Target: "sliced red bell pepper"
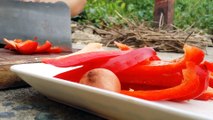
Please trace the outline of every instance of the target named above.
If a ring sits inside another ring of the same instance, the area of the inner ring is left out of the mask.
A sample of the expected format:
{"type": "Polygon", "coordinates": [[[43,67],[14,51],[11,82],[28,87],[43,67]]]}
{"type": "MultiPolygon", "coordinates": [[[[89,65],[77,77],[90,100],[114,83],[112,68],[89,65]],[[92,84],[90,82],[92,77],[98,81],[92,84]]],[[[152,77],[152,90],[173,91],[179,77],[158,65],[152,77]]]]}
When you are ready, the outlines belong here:
{"type": "MultiPolygon", "coordinates": [[[[132,50],[134,49],[129,46],[125,44],[124,44],[114,41],[114,43],[119,49],[124,51],[127,50],[132,50]]],[[[156,60],[160,60],[160,59],[157,55],[153,55],[150,59],[151,61],[156,60]]]]}
{"type": "Polygon", "coordinates": [[[77,82],[78,83],[83,75],[88,71],[91,69],[92,68],[90,68],[84,66],[71,70],[58,74],[53,77],[58,78],[65,80],[73,82],[77,82]]]}
{"type": "Polygon", "coordinates": [[[24,41],[21,39],[8,40],[5,38],[3,39],[6,44],[4,48],[7,49],[16,51],[22,54],[26,54],[43,53],[58,53],[62,52],[62,49],[58,47],[53,46],[53,48],[51,42],[47,41],[42,45],[39,45],[37,41],[36,42],[37,38],[36,38],[33,40],[28,40],[24,41]]]}
{"type": "Polygon", "coordinates": [[[156,61],[161,60],[157,55],[152,56],[149,60],[152,61],[156,61]]]}
{"type": "Polygon", "coordinates": [[[3,40],[6,44],[4,48],[7,49],[12,50],[16,50],[17,49],[16,42],[16,41],[9,40],[5,38],[3,40]]]}
{"type": "Polygon", "coordinates": [[[38,45],[36,51],[34,52],[39,53],[45,53],[49,51],[52,46],[52,45],[48,40],[42,45],[38,45]]]}
{"type": "MultiPolygon", "coordinates": [[[[170,88],[159,90],[152,90],[144,91],[140,90],[136,91],[132,91],[122,90],[121,93],[127,95],[143,99],[152,100],[171,100],[181,98],[193,94],[193,90],[198,88],[199,81],[199,77],[196,73],[195,67],[197,66],[194,63],[190,62],[186,64],[186,69],[183,70],[183,78],[184,78],[181,84],[177,86],[170,88]]],[[[189,99],[191,98],[186,98],[189,99]]]]}
{"type": "Polygon", "coordinates": [[[182,97],[174,100],[179,101],[180,101],[188,99],[192,99],[197,97],[203,93],[208,88],[209,82],[209,73],[207,69],[202,67],[203,66],[196,66],[195,69],[197,76],[198,74],[199,80],[199,84],[196,85],[198,86],[197,89],[194,89],[190,90],[194,92],[193,93],[187,96],[182,97]]]}
{"type": "Polygon", "coordinates": [[[10,44],[6,44],[4,47],[5,49],[14,50],[15,50],[16,47],[15,47],[10,44]]]}
{"type": "Polygon", "coordinates": [[[213,88],[213,72],[210,73],[209,82],[209,87],[213,88]]]}
{"type": "Polygon", "coordinates": [[[24,41],[21,39],[14,39],[13,41],[17,43],[22,43],[24,41]]]}
{"type": "Polygon", "coordinates": [[[213,62],[204,61],[204,62],[200,65],[206,68],[210,71],[209,78],[209,87],[212,87],[213,89],[213,62]]]}
{"type": "Polygon", "coordinates": [[[51,64],[59,67],[65,67],[74,66],[83,65],[87,63],[95,61],[96,62],[100,61],[104,59],[108,59],[107,60],[110,58],[118,56],[127,53],[123,51],[97,51],[95,52],[90,52],[74,55],[70,54],[70,55],[61,56],[56,58],[46,58],[42,59],[42,62],[47,64],[51,64]]]}
{"type": "Polygon", "coordinates": [[[69,81],[75,82],[79,82],[81,78],[86,72],[90,70],[98,67],[105,62],[107,61],[105,60],[101,60],[103,61],[95,62],[95,61],[85,64],[85,65],[75,69],[71,70],[55,75],[54,77],[62,79],[69,81]]]}
{"type": "Polygon", "coordinates": [[[213,89],[209,87],[206,91],[196,98],[194,99],[201,100],[213,100],[213,89]]]}
{"type": "Polygon", "coordinates": [[[146,48],[141,48],[133,50],[132,50],[129,52],[123,55],[118,56],[110,59],[105,63],[101,66],[100,67],[108,69],[115,73],[117,73],[127,69],[136,65],[150,58],[155,55],[156,55],[156,53],[153,48],[148,47],[144,47],[146,48]]]}
{"type": "Polygon", "coordinates": [[[141,65],[139,64],[135,66],[128,69],[128,72],[132,73],[136,73],[140,74],[140,73],[152,75],[165,74],[163,73],[167,74],[179,72],[184,68],[185,68],[186,64],[187,61],[191,61],[197,64],[199,64],[203,61],[204,57],[204,52],[200,49],[199,48],[187,45],[184,45],[184,49],[185,53],[183,57],[170,61],[157,60],[153,60],[149,62],[151,63],[145,65],[141,65]]]}
{"type": "MultiPolygon", "coordinates": [[[[149,48],[145,48],[141,49],[135,50],[128,52],[116,51],[111,51],[105,52],[107,51],[97,52],[92,52],[65,57],[61,57],[57,59],[51,59],[51,61],[46,61],[50,64],[56,65],[57,64],[57,66],[62,66],[61,63],[57,63],[59,62],[66,62],[65,64],[70,66],[71,64],[72,66],[79,65],[83,65],[83,67],[73,70],[68,71],[57,75],[55,76],[54,77],[71,81],[76,82],[78,82],[84,73],[92,69],[103,66],[101,65],[106,65],[114,64],[114,62],[121,62],[121,60],[128,58],[127,62],[128,60],[129,62],[130,64],[126,63],[124,64],[127,64],[126,67],[130,67],[130,66],[147,59],[148,58],[155,54],[155,50],[154,52],[153,49],[149,48]],[[135,60],[137,61],[132,64],[131,62],[135,60]],[[124,57],[119,57],[119,55],[122,56],[126,56],[124,57]],[[143,57],[138,57],[138,56],[142,56],[143,57]],[[129,53],[131,52],[131,56],[129,53]],[[56,60],[56,62],[54,61],[52,60],[56,60]],[[112,61],[110,60],[113,59],[112,61]]],[[[114,67],[118,69],[119,69],[120,66],[112,66],[114,67]]],[[[42,62],[47,62],[45,61],[44,61],[42,62]]],[[[119,64],[118,64],[116,65],[121,65],[119,64]]]]}
{"type": "Polygon", "coordinates": [[[127,83],[120,82],[121,84],[121,89],[124,90],[131,90],[129,91],[133,90],[131,91],[144,90],[156,90],[165,89],[169,87],[159,86],[145,85],[141,84],[127,83]]]}
{"type": "Polygon", "coordinates": [[[119,49],[124,51],[127,50],[132,50],[134,48],[132,48],[127,45],[114,41],[114,43],[119,49]]]}
{"type": "Polygon", "coordinates": [[[195,99],[197,100],[205,100],[205,101],[209,100],[213,100],[213,92],[204,92],[204,93],[200,95],[200,96],[195,99]]]}
{"type": "Polygon", "coordinates": [[[26,41],[19,43],[16,44],[17,48],[17,51],[22,54],[32,54],[36,51],[38,44],[37,42],[30,40],[26,40],[26,41]]]}
{"type": "Polygon", "coordinates": [[[61,53],[63,51],[62,48],[55,46],[52,47],[46,52],[51,53],[61,53]]]}
{"type": "MultiPolygon", "coordinates": [[[[122,72],[117,74],[117,76],[122,83],[131,84],[137,84],[142,86],[143,85],[153,86],[160,87],[172,87],[176,86],[180,84],[183,78],[182,73],[180,72],[169,74],[162,74],[158,75],[152,74],[154,75],[145,74],[137,72],[138,73],[133,73],[126,71],[127,72],[122,72]]],[[[132,89],[134,89],[133,87],[132,89]]]]}
{"type": "Polygon", "coordinates": [[[204,63],[203,63],[207,68],[209,71],[213,72],[213,62],[204,61],[204,63]]]}

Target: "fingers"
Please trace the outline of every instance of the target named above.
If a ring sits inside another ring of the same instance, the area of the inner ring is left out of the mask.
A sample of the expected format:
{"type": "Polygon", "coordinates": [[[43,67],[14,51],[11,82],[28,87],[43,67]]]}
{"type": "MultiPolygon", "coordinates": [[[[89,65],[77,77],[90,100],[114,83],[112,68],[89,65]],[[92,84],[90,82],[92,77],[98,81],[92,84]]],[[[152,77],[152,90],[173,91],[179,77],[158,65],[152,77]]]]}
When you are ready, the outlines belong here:
{"type": "Polygon", "coordinates": [[[27,2],[41,2],[41,0],[20,0],[18,1],[27,2]]]}
{"type": "Polygon", "coordinates": [[[62,2],[66,3],[70,9],[71,16],[75,16],[79,14],[81,12],[82,12],[87,2],[87,0],[20,0],[18,1],[29,2],[40,2],[49,3],[47,2],[53,3],[61,1],[62,2]]]}

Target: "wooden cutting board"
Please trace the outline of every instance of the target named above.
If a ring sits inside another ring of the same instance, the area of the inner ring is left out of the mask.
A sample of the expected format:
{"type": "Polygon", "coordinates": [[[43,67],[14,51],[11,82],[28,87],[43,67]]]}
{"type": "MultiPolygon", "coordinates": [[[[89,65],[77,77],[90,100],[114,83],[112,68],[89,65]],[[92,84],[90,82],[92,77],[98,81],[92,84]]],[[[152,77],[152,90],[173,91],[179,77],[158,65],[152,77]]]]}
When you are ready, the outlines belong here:
{"type": "Polygon", "coordinates": [[[55,57],[67,54],[69,54],[69,53],[51,54],[43,54],[25,55],[21,55],[13,51],[7,50],[3,48],[0,48],[0,89],[4,89],[18,87],[24,86],[28,85],[17,76],[12,72],[11,73],[10,68],[12,65],[19,64],[31,63],[40,62],[40,61],[42,58],[46,58],[55,57]]]}

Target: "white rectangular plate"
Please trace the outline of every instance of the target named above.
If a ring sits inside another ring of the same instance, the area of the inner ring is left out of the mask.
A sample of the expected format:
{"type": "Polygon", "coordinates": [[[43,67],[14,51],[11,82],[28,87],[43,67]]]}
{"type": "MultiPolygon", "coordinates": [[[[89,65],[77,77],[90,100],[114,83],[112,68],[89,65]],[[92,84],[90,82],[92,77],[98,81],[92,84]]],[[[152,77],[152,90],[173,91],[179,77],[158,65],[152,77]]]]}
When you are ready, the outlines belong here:
{"type": "Polygon", "coordinates": [[[11,69],[14,72],[25,81],[41,93],[45,95],[49,98],[68,105],[77,107],[108,119],[136,120],[149,119],[170,119],[174,120],[189,119],[213,119],[213,101],[200,101],[192,100],[180,103],[167,101],[153,102],[135,98],[117,93],[96,88],[80,84],[67,81],[52,77],[55,75],[62,72],[73,69],[72,67],[68,68],[59,68],[48,64],[38,63],[31,64],[21,64],[12,66],[11,69]]]}

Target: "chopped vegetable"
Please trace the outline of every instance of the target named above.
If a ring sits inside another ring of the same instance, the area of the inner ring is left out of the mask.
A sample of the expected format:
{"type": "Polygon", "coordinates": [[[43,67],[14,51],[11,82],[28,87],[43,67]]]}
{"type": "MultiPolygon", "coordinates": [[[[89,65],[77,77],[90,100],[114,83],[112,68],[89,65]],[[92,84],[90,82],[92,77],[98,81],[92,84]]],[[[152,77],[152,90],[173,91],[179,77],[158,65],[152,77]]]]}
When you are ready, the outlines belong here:
{"type": "Polygon", "coordinates": [[[213,89],[209,87],[206,91],[196,98],[198,100],[213,100],[213,89]]]}
{"type": "MultiPolygon", "coordinates": [[[[195,67],[197,66],[195,64],[191,62],[192,63],[187,63],[187,68],[182,71],[183,73],[183,80],[181,84],[174,87],[169,88],[160,90],[141,91],[140,90],[136,91],[132,91],[122,90],[121,93],[126,95],[133,96],[139,98],[150,100],[173,100],[181,98],[186,97],[186,99],[181,99],[184,100],[193,99],[194,97],[195,96],[191,97],[191,93],[192,94],[194,94],[194,90],[198,89],[198,85],[200,84],[199,77],[196,73],[195,67]],[[189,95],[190,97],[188,97],[189,95]]],[[[202,92],[201,93],[197,93],[197,96],[201,94],[202,92]]]]}
{"type": "Polygon", "coordinates": [[[191,89],[192,92],[193,90],[192,94],[191,94],[187,96],[182,97],[175,100],[181,101],[189,99],[193,99],[199,96],[205,91],[207,90],[208,86],[208,82],[209,78],[208,74],[209,74],[206,68],[204,68],[201,66],[196,66],[195,69],[195,71],[197,75],[199,78],[199,83],[195,86],[197,86],[197,89],[191,89]]]}
{"type": "Polygon", "coordinates": [[[192,61],[196,63],[196,64],[200,64],[203,61],[204,57],[204,52],[200,49],[199,48],[186,45],[184,46],[185,54],[183,57],[170,61],[157,60],[153,60],[147,63],[150,63],[148,64],[138,64],[135,66],[130,68],[127,72],[130,73],[147,74],[152,75],[165,74],[169,74],[179,72],[181,72],[182,69],[185,68],[187,60],[188,61],[192,61]]]}
{"type": "Polygon", "coordinates": [[[207,61],[203,61],[205,62],[203,63],[207,68],[209,71],[213,72],[213,61],[212,63],[207,61]]]}
{"type": "Polygon", "coordinates": [[[141,48],[133,50],[132,50],[129,52],[123,55],[118,56],[110,59],[100,67],[106,68],[114,72],[115,73],[117,73],[127,69],[136,65],[143,62],[148,59],[152,57],[154,55],[156,55],[156,52],[151,48],[147,47],[145,48],[141,48]]]}
{"type": "Polygon", "coordinates": [[[4,48],[6,49],[13,50],[21,54],[26,54],[43,53],[58,53],[62,52],[62,49],[58,47],[52,46],[51,42],[48,41],[48,40],[43,44],[41,45],[40,46],[36,40],[38,38],[35,38],[35,40],[26,40],[24,41],[20,39],[8,40],[5,38],[3,39],[6,44],[4,48]]]}
{"type": "Polygon", "coordinates": [[[124,51],[127,50],[132,50],[132,48],[124,44],[114,41],[114,43],[119,49],[124,51]]]}
{"type": "Polygon", "coordinates": [[[35,52],[38,53],[42,53],[49,52],[50,48],[51,50],[52,44],[48,41],[47,41],[42,45],[37,46],[37,48],[35,52]]]}
{"type": "Polygon", "coordinates": [[[19,53],[24,54],[32,54],[36,51],[38,44],[37,42],[29,40],[27,40],[25,41],[20,43],[16,43],[16,45],[17,49],[16,49],[19,53]]]}
{"type": "Polygon", "coordinates": [[[102,61],[97,62],[99,63],[91,62],[90,62],[80,67],[76,68],[72,70],[67,71],[56,75],[54,77],[70,81],[75,82],[79,82],[81,78],[87,71],[97,68],[106,61],[104,61],[104,60],[102,61]]]}
{"type": "Polygon", "coordinates": [[[80,53],[82,54],[71,55],[67,56],[67,54],[64,58],[64,56],[56,58],[46,58],[42,59],[43,64],[44,63],[51,64],[58,67],[63,67],[74,66],[83,65],[90,62],[97,61],[97,62],[103,60],[107,60],[113,57],[121,55],[125,53],[126,52],[118,51],[94,51],[96,52],[80,53]]]}
{"type": "Polygon", "coordinates": [[[49,53],[61,53],[63,51],[62,48],[61,48],[57,46],[54,46],[52,47],[48,50],[46,51],[49,53]]]}
{"type": "MultiPolygon", "coordinates": [[[[174,73],[168,74],[157,74],[155,75],[139,73],[140,72],[134,73],[126,71],[124,72],[118,73],[117,75],[120,80],[123,84],[131,84],[131,85],[135,84],[136,86],[139,85],[143,85],[159,87],[165,87],[163,88],[172,87],[178,85],[181,83],[183,77],[181,72],[174,73]]],[[[132,87],[133,89],[135,88],[133,87],[132,87]]]]}
{"type": "MultiPolygon", "coordinates": [[[[74,55],[73,54],[55,58],[51,59],[46,59],[42,61],[45,63],[55,65],[59,67],[79,66],[78,68],[61,73],[54,76],[54,77],[74,82],[81,83],[84,81],[88,81],[88,72],[98,68],[107,69],[111,71],[117,77],[120,82],[121,88],[121,94],[127,95],[143,99],[150,100],[160,100],[181,101],[194,99],[205,100],[209,100],[213,99],[213,94],[212,90],[208,90],[213,86],[213,62],[204,61],[204,52],[200,49],[194,46],[184,45],[184,49],[185,53],[182,57],[169,61],[161,60],[154,50],[148,47],[133,49],[128,46],[118,43],[114,43],[121,49],[113,51],[92,52],[82,53],[74,55]]],[[[112,76],[103,73],[106,78],[112,76]]],[[[101,83],[101,85],[106,84],[107,86],[107,82],[101,83]]],[[[87,85],[94,86],[89,84],[87,85]]],[[[100,88],[104,88],[103,86],[100,88]]]]}
{"type": "Polygon", "coordinates": [[[212,87],[213,89],[213,72],[210,73],[209,82],[209,87],[212,87]]]}

